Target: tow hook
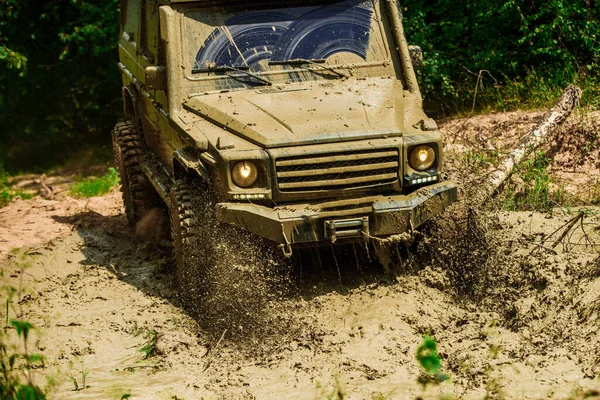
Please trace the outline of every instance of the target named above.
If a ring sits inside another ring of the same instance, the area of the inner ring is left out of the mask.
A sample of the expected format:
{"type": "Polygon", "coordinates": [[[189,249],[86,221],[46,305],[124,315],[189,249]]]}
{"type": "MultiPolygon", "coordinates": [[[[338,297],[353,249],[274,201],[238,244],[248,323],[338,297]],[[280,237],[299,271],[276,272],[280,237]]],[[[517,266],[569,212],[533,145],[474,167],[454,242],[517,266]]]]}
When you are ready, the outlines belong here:
{"type": "Polygon", "coordinates": [[[285,242],[284,244],[280,244],[278,247],[282,250],[284,257],[288,259],[292,257],[292,253],[293,253],[291,245],[282,227],[282,232],[285,242]]]}
{"type": "Polygon", "coordinates": [[[292,257],[292,248],[290,244],[288,243],[284,243],[286,244],[280,244],[279,247],[282,251],[285,258],[289,258],[288,259],[292,257]]]}

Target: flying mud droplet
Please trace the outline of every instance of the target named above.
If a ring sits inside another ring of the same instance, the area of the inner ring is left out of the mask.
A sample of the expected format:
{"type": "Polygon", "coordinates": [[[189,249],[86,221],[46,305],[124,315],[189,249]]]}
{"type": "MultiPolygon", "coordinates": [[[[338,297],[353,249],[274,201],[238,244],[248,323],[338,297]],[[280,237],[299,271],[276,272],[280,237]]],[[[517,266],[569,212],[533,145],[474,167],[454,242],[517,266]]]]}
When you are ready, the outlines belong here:
{"type": "MultiPolygon", "coordinates": [[[[227,330],[225,339],[233,340],[240,345],[260,351],[271,341],[279,341],[289,332],[294,331],[293,315],[287,311],[285,304],[293,290],[290,267],[275,246],[270,246],[261,239],[247,232],[217,223],[207,215],[198,214],[198,218],[209,229],[200,229],[196,238],[197,242],[189,254],[187,267],[189,279],[179,282],[178,289],[180,298],[186,311],[197,320],[201,328],[211,336],[217,339],[227,330]]],[[[203,200],[196,197],[193,201],[196,210],[201,210],[200,204],[203,200]]]]}

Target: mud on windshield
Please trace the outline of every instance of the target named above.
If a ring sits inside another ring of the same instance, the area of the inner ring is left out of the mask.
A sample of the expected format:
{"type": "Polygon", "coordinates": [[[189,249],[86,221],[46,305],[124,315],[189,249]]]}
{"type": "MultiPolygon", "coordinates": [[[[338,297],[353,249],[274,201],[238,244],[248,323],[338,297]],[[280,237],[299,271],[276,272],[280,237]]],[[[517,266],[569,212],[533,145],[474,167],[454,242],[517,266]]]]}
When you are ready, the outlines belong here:
{"type": "Polygon", "coordinates": [[[383,32],[380,4],[378,0],[349,0],[314,6],[297,6],[272,9],[230,8],[210,8],[186,12],[183,26],[185,65],[188,78],[203,82],[204,90],[255,86],[297,81],[328,79],[336,79],[347,76],[351,73],[356,75],[387,76],[394,74],[393,69],[390,65],[390,56],[383,32]]]}

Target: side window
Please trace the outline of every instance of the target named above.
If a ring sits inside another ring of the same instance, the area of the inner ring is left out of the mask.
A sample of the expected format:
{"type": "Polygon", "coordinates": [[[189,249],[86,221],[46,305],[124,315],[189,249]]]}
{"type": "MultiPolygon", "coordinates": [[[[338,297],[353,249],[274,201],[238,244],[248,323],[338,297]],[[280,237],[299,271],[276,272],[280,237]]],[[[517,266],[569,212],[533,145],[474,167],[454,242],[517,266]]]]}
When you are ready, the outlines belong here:
{"type": "Polygon", "coordinates": [[[139,32],[141,4],[143,0],[121,0],[121,23],[123,31],[122,35],[125,40],[129,42],[136,48],[139,42],[139,32]]]}
{"type": "Polygon", "coordinates": [[[154,63],[158,56],[159,25],[159,19],[158,0],[146,0],[144,3],[144,8],[143,12],[144,16],[142,24],[142,33],[141,48],[143,57],[150,63],[154,63]]]}

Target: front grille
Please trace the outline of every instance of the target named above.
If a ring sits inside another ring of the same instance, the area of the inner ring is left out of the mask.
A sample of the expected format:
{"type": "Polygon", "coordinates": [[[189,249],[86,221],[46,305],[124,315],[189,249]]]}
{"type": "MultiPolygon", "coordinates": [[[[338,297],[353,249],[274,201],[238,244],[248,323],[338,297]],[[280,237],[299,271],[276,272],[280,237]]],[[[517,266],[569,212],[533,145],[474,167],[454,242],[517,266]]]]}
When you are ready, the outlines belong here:
{"type": "Polygon", "coordinates": [[[311,155],[293,156],[278,158],[275,163],[279,191],[286,192],[319,191],[358,188],[392,183],[398,181],[399,159],[398,149],[389,149],[349,151],[311,155]]]}

